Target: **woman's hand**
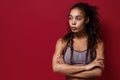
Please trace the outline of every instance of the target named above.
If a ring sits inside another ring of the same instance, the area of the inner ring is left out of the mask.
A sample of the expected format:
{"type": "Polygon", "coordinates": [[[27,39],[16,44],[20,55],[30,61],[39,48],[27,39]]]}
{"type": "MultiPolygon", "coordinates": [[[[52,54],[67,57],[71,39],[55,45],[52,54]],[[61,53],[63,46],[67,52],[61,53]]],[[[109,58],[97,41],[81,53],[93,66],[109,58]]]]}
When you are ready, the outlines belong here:
{"type": "Polygon", "coordinates": [[[61,55],[57,56],[57,61],[59,64],[63,64],[64,63],[63,56],[64,55],[61,55]]]}
{"type": "Polygon", "coordinates": [[[94,68],[95,67],[105,68],[104,67],[103,60],[101,59],[95,59],[94,61],[86,65],[85,64],[85,69],[88,70],[90,70],[94,68]]]}

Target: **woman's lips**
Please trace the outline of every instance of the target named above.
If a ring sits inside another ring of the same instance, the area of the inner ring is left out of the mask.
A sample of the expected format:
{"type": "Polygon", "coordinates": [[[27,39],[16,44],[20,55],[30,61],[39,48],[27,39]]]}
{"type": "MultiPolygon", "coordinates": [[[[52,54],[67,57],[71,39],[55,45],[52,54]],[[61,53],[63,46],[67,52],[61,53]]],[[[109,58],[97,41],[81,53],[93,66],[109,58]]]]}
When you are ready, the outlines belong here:
{"type": "Polygon", "coordinates": [[[71,27],[72,30],[76,30],[78,28],[76,27],[71,27]]]}

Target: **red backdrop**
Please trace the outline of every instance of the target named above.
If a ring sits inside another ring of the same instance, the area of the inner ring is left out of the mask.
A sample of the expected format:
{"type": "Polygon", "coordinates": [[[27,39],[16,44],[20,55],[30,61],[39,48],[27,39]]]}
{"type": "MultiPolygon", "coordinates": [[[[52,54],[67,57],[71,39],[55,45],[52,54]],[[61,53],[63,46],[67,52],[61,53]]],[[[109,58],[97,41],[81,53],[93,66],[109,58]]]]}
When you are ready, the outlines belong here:
{"type": "Polygon", "coordinates": [[[0,3],[0,80],[60,80],[64,79],[64,75],[60,74],[56,74],[52,72],[52,58],[55,46],[55,43],[57,39],[63,35],[66,31],[67,25],[66,27],[67,15],[69,10],[72,5],[80,1],[87,2],[92,5],[95,5],[99,7],[99,11],[102,27],[101,25],[102,34],[105,44],[105,68],[103,76],[98,78],[98,80],[120,80],[120,75],[119,77],[120,71],[120,64],[119,60],[120,54],[120,40],[119,33],[120,25],[119,18],[120,20],[119,0],[113,0],[115,1],[109,0],[41,0],[1,0],[0,3]]]}

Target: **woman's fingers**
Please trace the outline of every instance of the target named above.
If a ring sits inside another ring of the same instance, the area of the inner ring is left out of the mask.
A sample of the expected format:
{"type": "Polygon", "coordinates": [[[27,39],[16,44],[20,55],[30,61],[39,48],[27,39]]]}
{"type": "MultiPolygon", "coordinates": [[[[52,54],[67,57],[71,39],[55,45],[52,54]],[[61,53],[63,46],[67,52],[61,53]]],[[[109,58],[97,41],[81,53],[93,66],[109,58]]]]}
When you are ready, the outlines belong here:
{"type": "Polygon", "coordinates": [[[104,68],[104,64],[102,60],[97,60],[96,62],[95,60],[96,66],[103,68],[104,68]]]}
{"type": "Polygon", "coordinates": [[[63,56],[61,55],[56,57],[58,58],[57,59],[58,63],[62,64],[63,62],[64,64],[63,56]]]}
{"type": "Polygon", "coordinates": [[[104,68],[104,66],[100,64],[98,64],[98,67],[104,68]]]}
{"type": "Polygon", "coordinates": [[[60,63],[61,65],[61,61],[60,56],[57,56],[57,60],[59,64],[60,63]]]}
{"type": "Polygon", "coordinates": [[[88,70],[89,70],[95,67],[99,67],[104,68],[104,65],[103,60],[99,59],[95,59],[94,61],[85,66],[87,71],[88,70]]]}
{"type": "Polygon", "coordinates": [[[63,56],[60,56],[60,59],[61,63],[64,63],[63,56]]]}

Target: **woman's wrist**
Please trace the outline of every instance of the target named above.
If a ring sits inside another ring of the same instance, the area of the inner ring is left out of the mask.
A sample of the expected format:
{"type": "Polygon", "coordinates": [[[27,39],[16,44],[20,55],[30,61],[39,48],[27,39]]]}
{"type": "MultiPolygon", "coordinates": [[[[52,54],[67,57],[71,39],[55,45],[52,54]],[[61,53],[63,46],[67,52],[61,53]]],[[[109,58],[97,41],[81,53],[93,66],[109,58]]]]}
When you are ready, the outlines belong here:
{"type": "Polygon", "coordinates": [[[87,65],[84,65],[84,69],[87,70],[88,70],[87,65]]]}
{"type": "Polygon", "coordinates": [[[87,69],[86,65],[84,65],[80,67],[84,70],[82,71],[84,71],[88,70],[87,69]]]}

